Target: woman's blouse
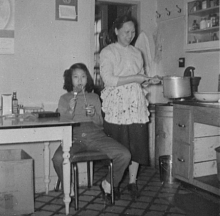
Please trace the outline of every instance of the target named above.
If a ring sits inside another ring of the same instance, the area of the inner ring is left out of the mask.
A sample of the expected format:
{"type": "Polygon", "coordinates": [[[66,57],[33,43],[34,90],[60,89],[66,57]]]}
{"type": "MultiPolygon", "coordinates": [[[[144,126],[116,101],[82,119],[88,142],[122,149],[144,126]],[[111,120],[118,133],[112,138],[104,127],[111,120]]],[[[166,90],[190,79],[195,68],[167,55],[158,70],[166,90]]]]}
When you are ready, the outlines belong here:
{"type": "Polygon", "coordinates": [[[134,47],[130,45],[126,47],[124,47],[118,43],[114,43],[109,45],[102,50],[100,54],[100,73],[104,83],[105,87],[101,94],[101,97],[103,101],[102,108],[105,114],[105,120],[110,123],[119,124],[145,123],[149,121],[149,112],[147,107],[148,103],[143,90],[140,84],[136,83],[132,83],[120,86],[117,86],[118,80],[120,76],[127,76],[131,75],[144,74],[143,65],[143,59],[139,50],[134,47]]]}

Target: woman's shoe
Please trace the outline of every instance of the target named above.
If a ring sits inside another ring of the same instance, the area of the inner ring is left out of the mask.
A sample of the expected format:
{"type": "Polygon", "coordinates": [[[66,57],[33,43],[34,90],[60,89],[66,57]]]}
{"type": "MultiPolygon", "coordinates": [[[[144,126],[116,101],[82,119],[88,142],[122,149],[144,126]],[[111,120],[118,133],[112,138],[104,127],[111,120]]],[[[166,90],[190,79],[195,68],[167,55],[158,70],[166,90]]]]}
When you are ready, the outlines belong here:
{"type": "Polygon", "coordinates": [[[105,192],[103,187],[102,186],[102,182],[99,186],[102,194],[102,197],[105,202],[105,204],[109,205],[113,204],[111,202],[111,195],[112,194],[108,193],[105,192]]]}
{"type": "Polygon", "coordinates": [[[129,193],[130,193],[132,199],[136,199],[140,197],[140,193],[138,192],[138,188],[136,184],[134,183],[130,183],[132,184],[128,184],[127,188],[129,193]]]}

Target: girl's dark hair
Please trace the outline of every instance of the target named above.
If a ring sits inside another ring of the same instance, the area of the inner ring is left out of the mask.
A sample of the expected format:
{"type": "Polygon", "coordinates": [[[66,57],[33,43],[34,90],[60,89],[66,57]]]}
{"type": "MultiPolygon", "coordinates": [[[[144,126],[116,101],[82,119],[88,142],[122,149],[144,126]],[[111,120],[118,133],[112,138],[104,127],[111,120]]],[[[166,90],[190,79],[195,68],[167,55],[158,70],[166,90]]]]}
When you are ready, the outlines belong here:
{"type": "Polygon", "coordinates": [[[117,42],[117,35],[115,33],[115,29],[119,29],[118,30],[122,28],[123,24],[130,21],[134,23],[136,34],[135,33],[135,38],[132,40],[134,41],[137,36],[137,23],[136,19],[129,14],[125,14],[125,15],[120,16],[114,21],[112,26],[109,32],[109,36],[111,41],[111,43],[113,43],[117,42]]]}
{"type": "Polygon", "coordinates": [[[89,72],[89,71],[85,64],[81,63],[78,63],[74,64],[68,69],[64,71],[64,76],[63,74],[64,79],[64,83],[63,88],[65,91],[66,89],[68,93],[69,92],[73,91],[72,74],[74,70],[79,69],[83,70],[86,74],[87,78],[87,83],[85,87],[85,91],[90,92],[92,92],[94,89],[94,83],[90,73],[89,72]]]}

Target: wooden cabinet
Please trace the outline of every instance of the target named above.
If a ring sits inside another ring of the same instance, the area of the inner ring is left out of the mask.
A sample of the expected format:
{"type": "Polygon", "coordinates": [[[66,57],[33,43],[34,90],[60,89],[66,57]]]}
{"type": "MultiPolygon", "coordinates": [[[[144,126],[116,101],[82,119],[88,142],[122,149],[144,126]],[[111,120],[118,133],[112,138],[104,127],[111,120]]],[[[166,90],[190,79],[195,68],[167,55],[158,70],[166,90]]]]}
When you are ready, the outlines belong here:
{"type": "Polygon", "coordinates": [[[220,183],[217,178],[217,165],[215,148],[220,146],[219,139],[220,141],[220,104],[217,103],[211,107],[208,105],[192,105],[192,103],[188,102],[183,103],[179,102],[180,103],[174,104],[173,115],[173,176],[178,179],[189,183],[215,194],[220,196],[220,183]]]}
{"type": "Polygon", "coordinates": [[[219,35],[219,1],[214,0],[212,1],[208,1],[186,0],[186,4],[185,9],[186,13],[185,32],[185,43],[184,47],[187,52],[194,52],[215,51],[220,50],[219,35]]]}
{"type": "Polygon", "coordinates": [[[191,129],[190,120],[191,119],[190,114],[190,110],[186,109],[178,108],[180,109],[174,109],[173,116],[173,143],[179,143],[173,146],[173,157],[174,171],[173,169],[174,176],[177,176],[182,179],[182,178],[187,181],[189,180],[190,172],[189,174],[190,161],[191,157],[190,156],[191,152],[190,151],[190,133],[191,129]]]}
{"type": "Polygon", "coordinates": [[[184,1],[182,0],[158,0],[157,3],[157,20],[158,22],[167,20],[182,16],[184,15],[184,1]]]}

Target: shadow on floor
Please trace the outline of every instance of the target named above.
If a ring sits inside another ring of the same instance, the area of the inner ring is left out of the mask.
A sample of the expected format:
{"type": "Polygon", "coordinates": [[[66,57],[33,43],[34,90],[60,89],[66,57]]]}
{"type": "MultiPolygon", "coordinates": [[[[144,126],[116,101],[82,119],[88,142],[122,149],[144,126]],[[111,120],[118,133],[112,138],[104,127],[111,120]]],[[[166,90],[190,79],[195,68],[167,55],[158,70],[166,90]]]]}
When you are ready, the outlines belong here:
{"type": "Polygon", "coordinates": [[[175,206],[181,209],[185,212],[187,216],[211,216],[219,216],[220,209],[220,205],[217,203],[215,203],[206,199],[201,196],[194,193],[188,193],[186,194],[175,194],[173,201],[174,206],[175,206]]]}

